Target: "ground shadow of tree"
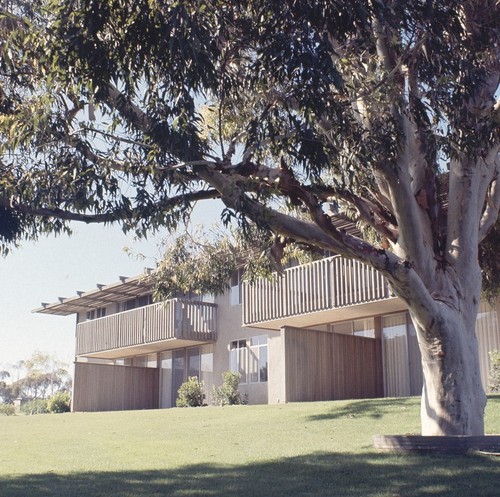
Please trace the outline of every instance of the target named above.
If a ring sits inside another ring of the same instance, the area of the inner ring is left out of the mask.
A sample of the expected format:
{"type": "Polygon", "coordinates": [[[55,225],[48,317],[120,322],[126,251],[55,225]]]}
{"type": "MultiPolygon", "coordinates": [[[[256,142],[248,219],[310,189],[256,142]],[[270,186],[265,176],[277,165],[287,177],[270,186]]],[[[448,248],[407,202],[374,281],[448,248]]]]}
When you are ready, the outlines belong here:
{"type": "MultiPolygon", "coordinates": [[[[394,411],[404,411],[415,407],[420,404],[420,397],[413,397],[382,398],[378,399],[354,400],[350,402],[342,404],[335,402],[332,403],[332,409],[328,412],[318,415],[308,416],[307,420],[312,421],[331,420],[349,417],[378,419],[389,413],[394,413],[394,411]]],[[[488,402],[500,406],[500,394],[487,394],[488,402]]]]}
{"type": "Polygon", "coordinates": [[[306,419],[313,421],[336,419],[347,417],[366,417],[374,419],[380,418],[386,414],[398,410],[405,410],[413,407],[420,402],[420,398],[414,397],[408,397],[404,398],[398,398],[390,399],[386,398],[380,399],[368,399],[364,401],[357,400],[341,405],[333,402],[331,411],[318,415],[310,416],[306,419]]]}
{"type": "Polygon", "coordinates": [[[238,466],[207,464],[192,465],[172,470],[105,472],[29,474],[0,479],[0,497],[155,497],[232,496],[245,497],[264,496],[283,497],[304,496],[381,497],[470,496],[491,497],[498,495],[496,484],[500,477],[500,466],[496,459],[478,455],[456,456],[399,456],[377,453],[358,455],[335,453],[316,453],[310,455],[238,466]]]}

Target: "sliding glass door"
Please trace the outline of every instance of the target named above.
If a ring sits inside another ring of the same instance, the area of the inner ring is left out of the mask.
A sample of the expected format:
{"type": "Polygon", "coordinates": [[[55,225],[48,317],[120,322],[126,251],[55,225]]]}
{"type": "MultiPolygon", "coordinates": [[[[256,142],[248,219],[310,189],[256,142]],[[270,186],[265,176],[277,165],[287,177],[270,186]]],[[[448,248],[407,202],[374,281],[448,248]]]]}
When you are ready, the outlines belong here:
{"type": "Polygon", "coordinates": [[[185,368],[186,361],[185,358],[186,353],[185,349],[173,351],[173,364],[172,387],[172,406],[176,406],[177,393],[181,385],[186,381],[185,368]]]}
{"type": "Polygon", "coordinates": [[[200,346],[180,349],[170,351],[166,351],[161,354],[161,367],[160,404],[162,408],[175,407],[179,388],[189,377],[194,376],[204,382],[206,391],[211,391],[213,380],[213,350],[211,345],[200,346]]]}

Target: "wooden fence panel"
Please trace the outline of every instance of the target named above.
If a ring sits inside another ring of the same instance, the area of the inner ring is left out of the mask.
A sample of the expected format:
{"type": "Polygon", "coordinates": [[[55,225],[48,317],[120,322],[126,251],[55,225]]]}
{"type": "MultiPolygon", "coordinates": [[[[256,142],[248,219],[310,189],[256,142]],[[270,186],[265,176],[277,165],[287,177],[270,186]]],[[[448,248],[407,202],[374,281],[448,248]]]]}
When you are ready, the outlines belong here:
{"type": "Polygon", "coordinates": [[[150,368],[119,366],[77,362],[75,366],[74,384],[73,389],[75,394],[72,401],[72,410],[77,412],[146,409],[159,408],[159,370],[155,368],[150,368]]]}
{"type": "Polygon", "coordinates": [[[383,393],[381,347],[379,340],[349,335],[343,335],[328,332],[284,327],[285,364],[285,396],[287,402],[382,397],[383,393]]]}

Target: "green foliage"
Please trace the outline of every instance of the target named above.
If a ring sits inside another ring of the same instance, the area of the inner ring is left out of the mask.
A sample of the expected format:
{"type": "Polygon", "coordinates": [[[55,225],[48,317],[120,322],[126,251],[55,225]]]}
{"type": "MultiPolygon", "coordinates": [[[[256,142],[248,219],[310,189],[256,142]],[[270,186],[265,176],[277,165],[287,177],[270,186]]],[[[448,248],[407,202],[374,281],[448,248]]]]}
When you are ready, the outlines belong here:
{"type": "Polygon", "coordinates": [[[21,227],[20,219],[20,215],[11,209],[0,206],[0,240],[4,240],[7,242],[12,242],[19,236],[19,232],[21,227]]]}
{"type": "Polygon", "coordinates": [[[70,411],[70,402],[71,400],[69,392],[58,392],[51,397],[47,402],[47,408],[48,412],[53,413],[62,413],[70,411]]]}
{"type": "Polygon", "coordinates": [[[227,371],[222,374],[223,381],[221,385],[213,387],[212,398],[214,404],[221,406],[232,405],[247,404],[248,400],[246,396],[242,399],[238,389],[241,376],[242,374],[230,371],[227,371]]]}
{"type": "Polygon", "coordinates": [[[155,300],[164,300],[178,295],[195,293],[201,295],[205,294],[218,295],[228,289],[231,277],[236,270],[243,269],[245,280],[253,281],[259,277],[271,278],[274,271],[282,272],[284,263],[297,262],[309,262],[319,254],[298,245],[290,245],[280,237],[274,237],[268,232],[259,228],[255,223],[248,223],[244,229],[235,228],[225,234],[215,231],[204,231],[201,227],[192,233],[187,231],[173,239],[167,246],[161,261],[155,273],[155,300]]]}
{"type": "MultiPolygon", "coordinates": [[[[448,163],[463,151],[469,157],[481,156],[497,138],[496,120],[488,78],[496,76],[498,33],[486,9],[463,9],[458,1],[434,3],[430,8],[415,0],[395,6],[381,2],[282,2],[255,0],[221,6],[216,2],[154,2],[149,0],[85,2],[18,2],[1,16],[3,86],[0,90],[0,155],[7,158],[0,166],[0,251],[41,233],[69,230],[68,220],[121,224],[125,231],[134,230],[140,237],[158,229],[175,230],[190,214],[195,201],[221,197],[228,208],[221,215],[245,226],[250,218],[263,230],[274,230],[290,240],[364,257],[368,250],[336,230],[323,215],[330,204],[356,214],[354,220],[370,228],[366,240],[375,247],[400,240],[398,223],[406,221],[387,194],[387,182],[402,183],[391,175],[402,167],[401,145],[419,136],[410,149],[423,151],[405,164],[424,215],[435,229],[436,260],[445,259],[445,216],[435,217],[441,206],[440,163],[448,163]],[[276,213],[282,205],[306,223],[290,231],[276,213]],[[316,225],[333,238],[322,241],[305,233],[306,224],[316,225]],[[412,128],[408,138],[403,123],[405,115],[412,128]]],[[[181,273],[207,272],[201,259],[193,267],[177,249],[182,268],[173,287],[189,287],[181,273]]],[[[210,291],[220,287],[221,278],[202,285],[210,291]]],[[[213,253],[215,266],[224,266],[225,258],[213,253]]],[[[167,283],[161,293],[172,293],[167,283]]],[[[165,281],[171,272],[165,267],[165,281]]]]}
{"type": "Polygon", "coordinates": [[[236,268],[236,260],[235,251],[226,238],[219,238],[215,244],[199,233],[192,234],[186,233],[176,238],[167,248],[155,273],[156,284],[154,294],[155,300],[162,300],[181,294],[189,294],[193,292],[200,294],[221,294],[227,289],[232,273],[236,268]]]}
{"type": "Polygon", "coordinates": [[[5,403],[10,404],[17,395],[15,395],[14,389],[12,385],[5,382],[4,379],[10,377],[10,373],[7,371],[0,371],[0,401],[5,403]]]}
{"type": "MultiPolygon", "coordinates": [[[[23,371],[23,376],[12,384],[7,386],[9,390],[4,393],[11,398],[19,397],[30,398],[46,398],[51,396],[58,391],[68,390],[70,386],[71,380],[70,376],[64,364],[52,355],[36,351],[28,358],[19,362],[17,366],[20,371],[23,371]]],[[[0,381],[0,397],[2,394],[1,382],[0,381]]]]}
{"type": "Polygon", "coordinates": [[[1,403],[0,406],[0,417],[1,415],[8,416],[12,416],[16,414],[15,408],[14,405],[10,404],[1,403]]]}
{"type": "Polygon", "coordinates": [[[494,351],[490,351],[490,360],[491,362],[489,374],[489,381],[488,388],[491,393],[500,393],[500,351],[496,350],[492,350],[494,351]]]}
{"type": "Polygon", "coordinates": [[[199,380],[197,377],[193,376],[188,378],[188,380],[182,384],[178,391],[178,397],[176,401],[176,407],[199,407],[204,405],[204,382],[199,380]]]}
{"type": "Polygon", "coordinates": [[[22,413],[28,415],[43,414],[48,413],[48,400],[39,398],[37,399],[33,399],[21,405],[20,409],[22,413]]]}

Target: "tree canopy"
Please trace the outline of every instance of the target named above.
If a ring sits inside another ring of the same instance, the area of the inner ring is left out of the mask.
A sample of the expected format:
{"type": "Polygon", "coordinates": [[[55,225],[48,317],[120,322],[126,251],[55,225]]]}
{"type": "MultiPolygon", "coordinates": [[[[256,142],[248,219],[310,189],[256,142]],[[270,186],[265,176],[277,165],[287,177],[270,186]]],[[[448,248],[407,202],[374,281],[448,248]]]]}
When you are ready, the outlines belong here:
{"type": "Polygon", "coordinates": [[[11,403],[18,397],[33,399],[47,398],[53,395],[57,392],[66,392],[70,390],[71,384],[71,378],[66,368],[67,366],[52,355],[36,351],[29,358],[19,361],[14,368],[17,369],[16,375],[7,371],[0,371],[0,380],[7,378],[12,378],[11,382],[0,381],[0,401],[7,403],[11,403]]]}
{"type": "MultiPolygon", "coordinates": [[[[489,2],[180,2],[76,1],[20,2],[2,17],[2,240],[3,244],[46,231],[60,231],[70,219],[92,222],[121,222],[125,229],[146,230],[174,226],[195,200],[222,196],[231,210],[225,214],[252,215],[265,225],[265,211],[256,206],[272,206],[277,197],[310,213],[316,223],[334,234],[327,244],[349,252],[350,239],[342,239],[325,216],[325,205],[345,211],[350,207],[353,218],[372,227],[380,241],[400,242],[401,226],[391,198],[389,176],[397,172],[403,153],[413,157],[407,183],[414,205],[404,215],[420,210],[433,220],[433,250],[443,258],[447,233],[443,202],[448,202],[447,189],[439,177],[461,153],[493,161],[498,118],[494,95],[498,85],[498,28],[495,22],[496,3],[489,2]],[[203,131],[201,103],[217,114],[210,141],[203,131]],[[225,194],[220,190],[228,184],[234,191],[225,194]],[[238,182],[245,186],[241,192],[232,187],[238,182]]],[[[496,204],[492,191],[487,190],[490,201],[479,208],[483,217],[482,236],[493,223],[496,204]]],[[[489,187],[496,173],[490,173],[489,187]]]]}
{"type": "MultiPolygon", "coordinates": [[[[425,377],[449,378],[459,373],[448,371],[448,364],[469,364],[460,354],[476,349],[471,334],[482,287],[478,248],[497,220],[500,203],[498,126],[500,119],[498,98],[500,51],[498,4],[495,0],[447,0],[264,1],[36,0],[10,3],[1,16],[0,109],[0,241],[4,252],[17,242],[43,233],[67,230],[69,221],[116,223],[141,235],[157,229],[173,229],[188,215],[194,202],[218,197],[224,202],[223,221],[235,218],[245,230],[250,219],[261,229],[276,233],[278,245],[296,241],[362,260],[385,274],[395,291],[408,305],[421,340],[425,377]],[[362,237],[338,228],[338,218],[358,223],[362,237]],[[462,329],[458,335],[472,341],[451,340],[452,329],[462,329]]],[[[480,431],[484,397],[472,399],[478,375],[463,368],[460,374],[472,378],[466,405],[478,404],[477,412],[431,415],[440,411],[439,402],[426,409],[441,430],[480,431]]],[[[463,401],[452,381],[441,388],[427,380],[423,390],[463,401]]],[[[484,251],[482,261],[492,252],[484,251]]]]}

